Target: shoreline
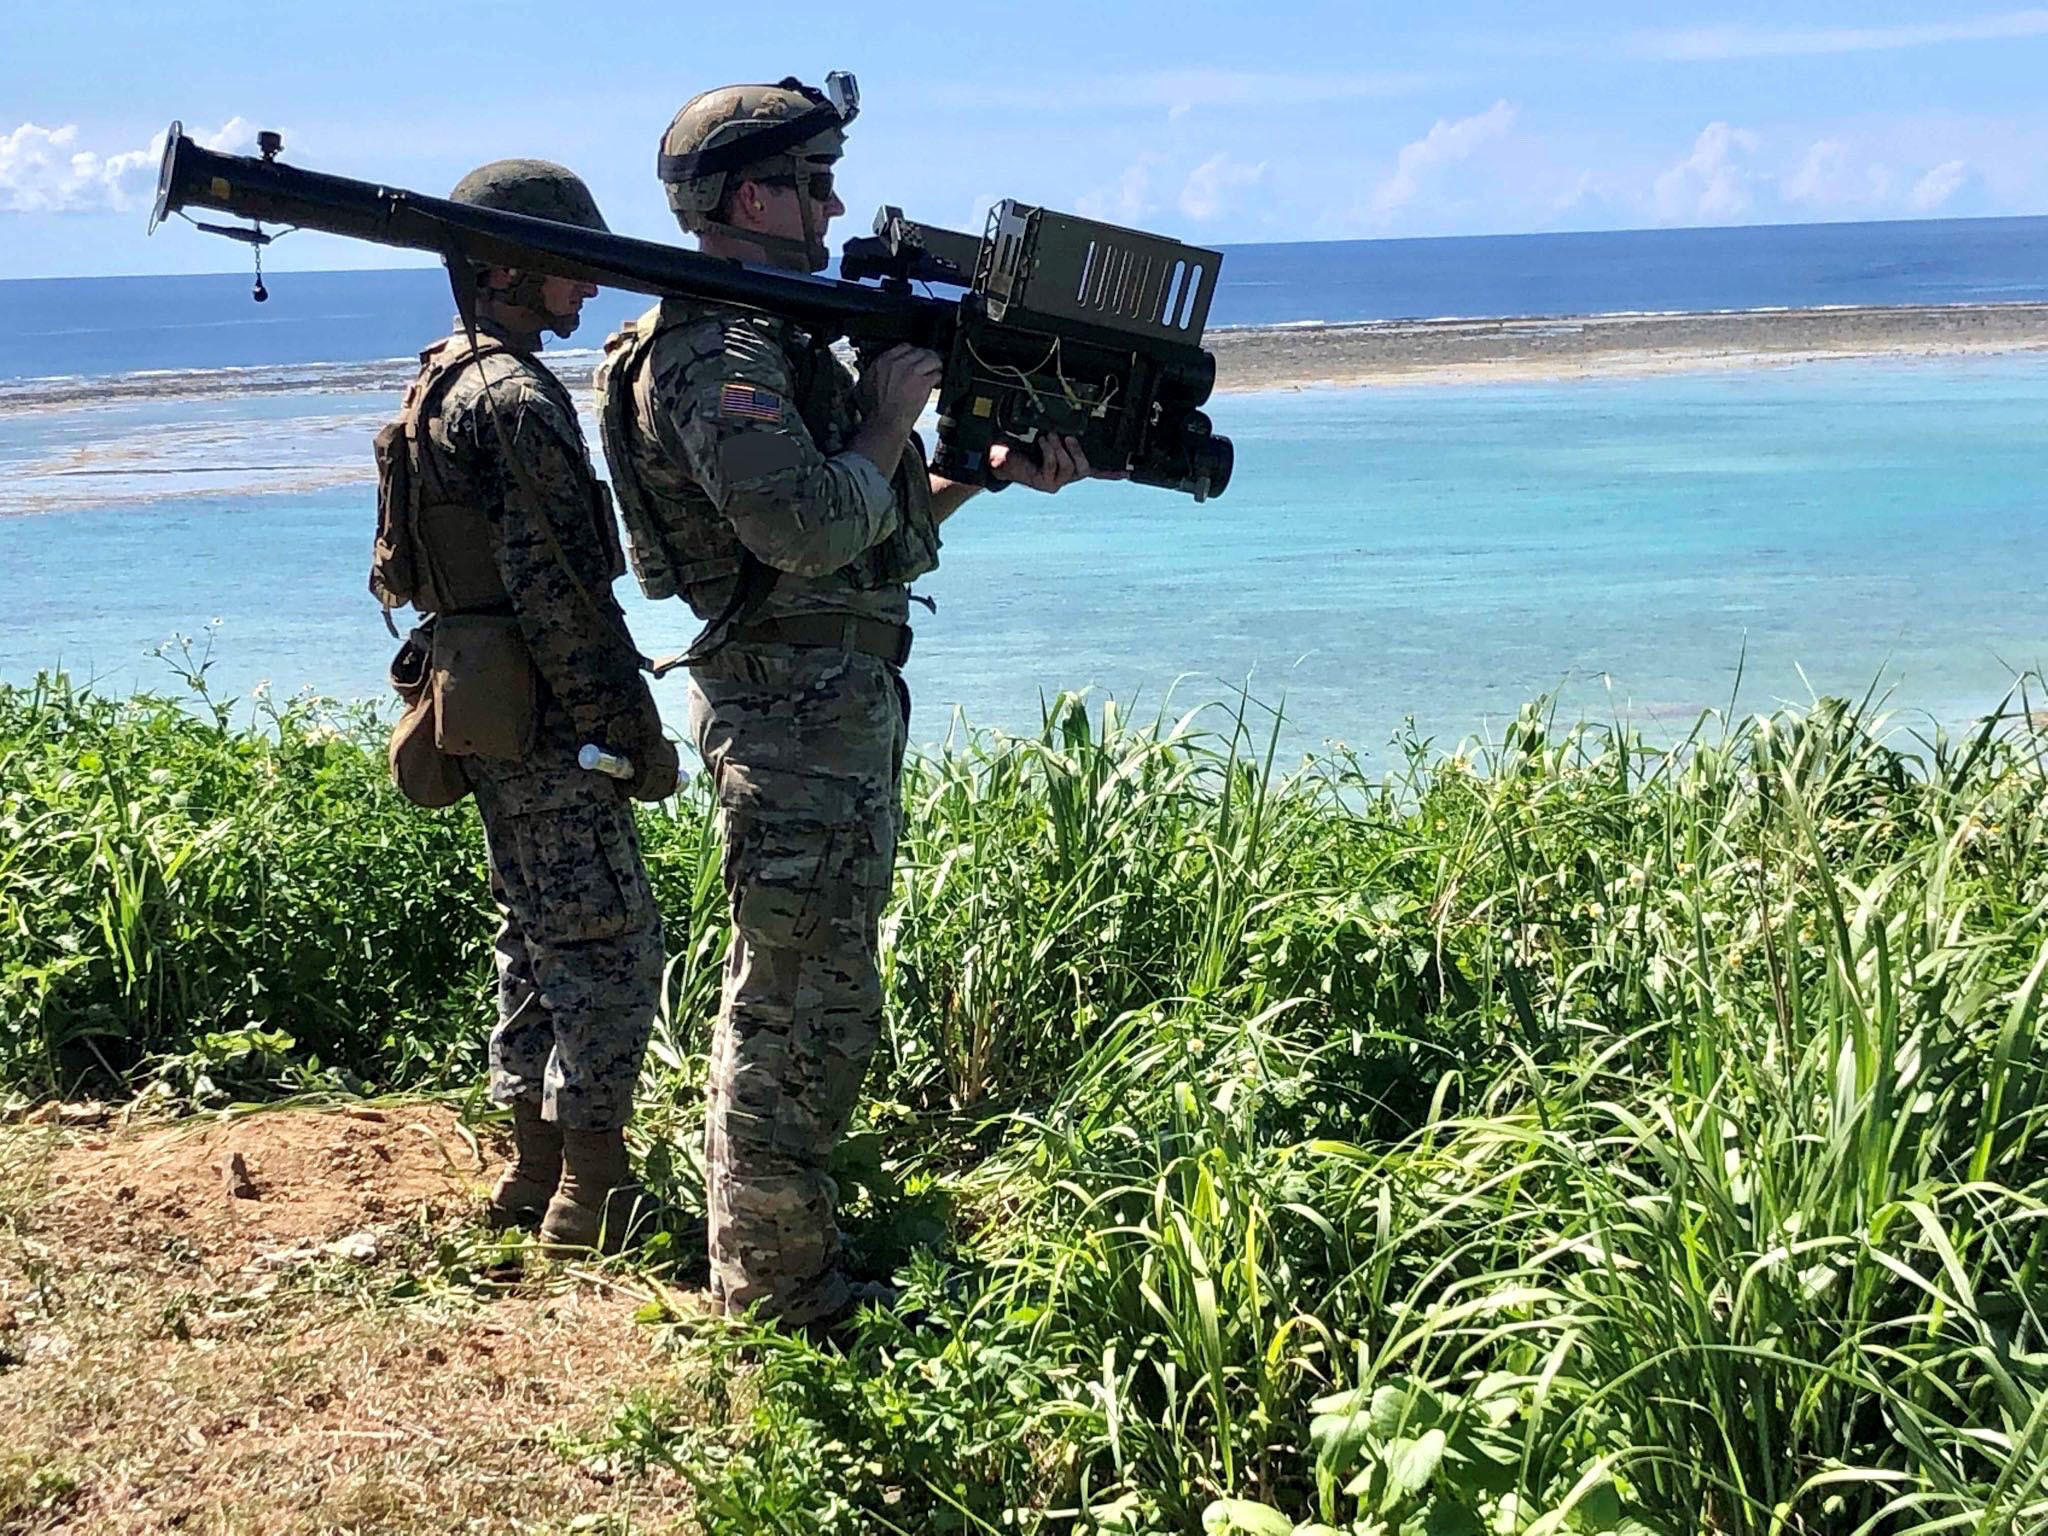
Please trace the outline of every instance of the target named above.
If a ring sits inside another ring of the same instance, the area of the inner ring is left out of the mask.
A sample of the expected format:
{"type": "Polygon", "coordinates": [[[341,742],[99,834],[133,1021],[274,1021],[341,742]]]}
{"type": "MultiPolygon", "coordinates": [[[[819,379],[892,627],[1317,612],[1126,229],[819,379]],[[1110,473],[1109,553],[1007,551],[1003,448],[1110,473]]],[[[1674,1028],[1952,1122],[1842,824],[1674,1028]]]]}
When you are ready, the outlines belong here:
{"type": "Polygon", "coordinates": [[[1211,332],[1204,343],[1217,357],[1219,392],[1430,384],[1558,381],[1787,366],[1800,363],[1859,359],[1956,357],[2048,350],[2048,303],[1894,307],[1882,306],[1689,313],[1431,320],[1249,328],[1211,332]]]}
{"type": "MultiPolygon", "coordinates": [[[[1212,330],[1203,343],[1217,358],[1217,391],[1226,393],[1295,389],[1559,381],[1752,368],[1853,359],[1957,357],[2048,350],[2048,303],[1984,304],[1340,322],[1304,322],[1212,330]]],[[[411,379],[417,365],[409,358],[0,380],[0,417],[71,407],[195,398],[233,398],[266,395],[396,393],[411,379]]],[[[587,390],[600,352],[578,347],[555,366],[571,390],[587,390]]]]}

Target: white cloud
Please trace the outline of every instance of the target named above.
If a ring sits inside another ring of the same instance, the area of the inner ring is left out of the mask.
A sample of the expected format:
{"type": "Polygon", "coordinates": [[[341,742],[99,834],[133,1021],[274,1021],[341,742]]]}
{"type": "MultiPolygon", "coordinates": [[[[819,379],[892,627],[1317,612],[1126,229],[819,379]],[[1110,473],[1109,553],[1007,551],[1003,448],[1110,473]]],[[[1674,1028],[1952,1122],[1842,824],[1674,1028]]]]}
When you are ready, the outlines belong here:
{"type": "Polygon", "coordinates": [[[2048,36],[2048,9],[2028,9],[1936,22],[1878,27],[1784,28],[1729,26],[1639,32],[1633,37],[1631,51],[1642,57],[1688,61],[1715,61],[1908,49],[1948,43],[2010,40],[2048,36]]]}
{"type": "Polygon", "coordinates": [[[1516,110],[1507,100],[1500,100],[1484,112],[1458,120],[1439,119],[1423,138],[1407,144],[1399,153],[1394,173],[1378,187],[1371,202],[1374,213],[1385,216],[1412,203],[1430,171],[1467,160],[1486,143],[1504,136],[1514,124],[1516,110]]]}
{"type": "MultiPolygon", "coordinates": [[[[148,202],[152,195],[166,137],[160,131],[146,147],[104,155],[79,146],[79,128],[74,124],[48,129],[25,122],[10,133],[0,134],[0,213],[129,212],[148,202]]],[[[254,147],[255,128],[238,115],[216,130],[189,135],[205,148],[227,153],[242,153],[254,147]]]]}
{"type": "Polygon", "coordinates": [[[1729,221],[1739,218],[1751,208],[1754,176],[1742,159],[1760,146],[1761,139],[1753,132],[1719,121],[1709,124],[1698,137],[1689,156],[1657,177],[1652,190],[1652,207],[1657,218],[1668,223],[1729,221]]]}
{"type": "Polygon", "coordinates": [[[1156,152],[1145,152],[1124,169],[1114,187],[1089,192],[1078,198],[1075,211],[1088,217],[1124,224],[1136,224],[1160,205],[1152,193],[1153,176],[1166,162],[1167,156],[1156,152]]]}
{"type": "Polygon", "coordinates": [[[1919,213],[1932,213],[1942,208],[1968,180],[1969,168],[1966,162],[1958,159],[1948,161],[1928,171],[1913,188],[1907,199],[1909,207],[1919,213]]]}
{"type": "Polygon", "coordinates": [[[1179,197],[1179,209],[1192,220],[1207,220],[1222,212],[1227,193],[1233,189],[1258,183],[1265,174],[1268,163],[1247,164],[1236,160],[1226,152],[1213,156],[1190,173],[1179,197]]]}
{"type": "Polygon", "coordinates": [[[1787,202],[1820,209],[1841,208],[1884,203],[1891,190],[1891,174],[1884,165],[1873,163],[1857,167],[1848,146],[1838,139],[1825,139],[1812,144],[1797,170],[1781,184],[1781,194],[1787,202]]]}
{"type": "Polygon", "coordinates": [[[1581,170],[1569,186],[1555,196],[1550,211],[1556,215],[1563,215],[1607,201],[1611,196],[1608,178],[1591,170],[1581,170]]]}

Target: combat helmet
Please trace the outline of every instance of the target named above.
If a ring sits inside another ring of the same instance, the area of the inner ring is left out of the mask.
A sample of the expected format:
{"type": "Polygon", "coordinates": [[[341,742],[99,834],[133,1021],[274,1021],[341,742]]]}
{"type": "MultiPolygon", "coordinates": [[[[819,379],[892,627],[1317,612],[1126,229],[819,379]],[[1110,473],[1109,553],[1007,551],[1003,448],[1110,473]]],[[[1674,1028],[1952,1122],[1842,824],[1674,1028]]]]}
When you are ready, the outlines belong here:
{"type": "MultiPolygon", "coordinates": [[[[516,158],[488,162],[465,175],[450,193],[450,201],[574,225],[607,234],[610,230],[585,182],[564,166],[545,160],[516,158]]],[[[578,316],[547,311],[543,297],[544,273],[525,272],[502,294],[507,303],[547,316],[548,328],[566,338],[576,328],[578,316]]]]}
{"type": "Polygon", "coordinates": [[[813,229],[810,200],[798,198],[806,236],[801,242],[732,226],[720,216],[735,173],[744,172],[755,179],[800,179],[828,172],[844,151],[844,132],[858,114],[858,87],[853,75],[833,71],[822,91],[789,76],[776,84],[729,85],[694,97],[675,116],[662,139],[657,168],[671,207],[685,231],[696,234],[728,230],[778,257],[815,273],[829,260],[820,231],[813,229]]]}

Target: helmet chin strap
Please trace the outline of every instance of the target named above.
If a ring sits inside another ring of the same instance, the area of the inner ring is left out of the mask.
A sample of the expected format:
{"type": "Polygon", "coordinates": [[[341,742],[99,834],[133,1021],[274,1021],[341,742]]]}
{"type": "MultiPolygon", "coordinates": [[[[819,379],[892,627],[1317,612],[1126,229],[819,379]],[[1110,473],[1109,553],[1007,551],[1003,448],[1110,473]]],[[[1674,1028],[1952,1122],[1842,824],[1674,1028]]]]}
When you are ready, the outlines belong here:
{"type": "Polygon", "coordinates": [[[815,273],[823,270],[829,260],[829,254],[824,245],[821,233],[813,217],[810,183],[801,182],[794,190],[804,235],[803,242],[809,271],[815,273]]]}
{"type": "Polygon", "coordinates": [[[710,215],[703,220],[708,227],[759,248],[768,259],[787,269],[817,274],[829,265],[830,255],[813,212],[807,187],[800,185],[794,189],[803,231],[803,239],[795,239],[765,231],[742,227],[710,215]]]}
{"type": "Polygon", "coordinates": [[[569,338],[579,326],[580,311],[554,312],[547,307],[545,299],[546,278],[542,275],[522,272],[514,282],[491,293],[494,300],[505,309],[516,311],[529,318],[531,324],[521,329],[529,329],[537,342],[542,332],[551,332],[559,338],[569,338]]]}

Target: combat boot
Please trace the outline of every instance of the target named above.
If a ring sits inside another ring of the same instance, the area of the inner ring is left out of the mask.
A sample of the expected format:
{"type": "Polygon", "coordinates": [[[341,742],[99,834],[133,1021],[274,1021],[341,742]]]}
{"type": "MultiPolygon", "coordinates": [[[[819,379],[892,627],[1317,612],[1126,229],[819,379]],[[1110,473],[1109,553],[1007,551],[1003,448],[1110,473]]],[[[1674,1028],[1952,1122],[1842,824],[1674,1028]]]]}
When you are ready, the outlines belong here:
{"type": "MultiPolygon", "coordinates": [[[[898,1311],[902,1296],[901,1288],[888,1281],[849,1281],[847,1297],[839,1306],[801,1326],[800,1331],[816,1345],[837,1344],[844,1348],[859,1335],[859,1315],[869,1307],[892,1312],[898,1311]]],[[[898,1313],[904,1322],[913,1323],[922,1320],[922,1313],[904,1314],[898,1313]]]]}
{"type": "Polygon", "coordinates": [[[548,1205],[539,1229],[543,1247],[616,1252],[622,1246],[642,1191],[631,1181],[623,1130],[597,1131],[570,1129],[563,1132],[562,1179],[548,1205]]]}
{"type": "Polygon", "coordinates": [[[488,1217],[495,1228],[536,1227],[561,1180],[563,1156],[563,1136],[560,1126],[543,1118],[540,1104],[520,1099],[512,1104],[513,1154],[489,1196],[488,1217]]]}

